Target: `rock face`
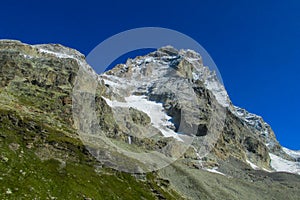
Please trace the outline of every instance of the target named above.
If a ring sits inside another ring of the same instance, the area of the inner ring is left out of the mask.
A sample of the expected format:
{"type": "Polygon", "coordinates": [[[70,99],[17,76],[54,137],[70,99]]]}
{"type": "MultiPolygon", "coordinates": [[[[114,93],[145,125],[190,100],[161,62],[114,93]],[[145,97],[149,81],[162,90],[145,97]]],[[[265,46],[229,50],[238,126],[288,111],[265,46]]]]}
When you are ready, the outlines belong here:
{"type": "MultiPolygon", "coordinates": [[[[195,151],[187,151],[185,158],[187,163],[197,163],[203,166],[211,167],[220,166],[220,160],[224,161],[232,157],[260,169],[273,170],[271,164],[270,153],[274,154],[284,159],[295,162],[295,166],[299,165],[295,161],[295,159],[282,150],[270,126],[260,117],[250,113],[245,110],[232,105],[225,89],[219,81],[214,73],[210,71],[208,67],[203,66],[201,56],[191,50],[183,50],[179,51],[171,47],[163,47],[155,52],[130,60],[128,60],[126,64],[122,64],[100,76],[105,82],[109,96],[106,100],[111,107],[119,107],[122,101],[122,107],[134,107],[143,111],[143,109],[131,103],[131,99],[126,97],[142,96],[150,102],[157,102],[161,103],[166,113],[171,119],[171,124],[166,124],[159,128],[160,130],[167,129],[175,132],[173,136],[175,138],[181,134],[189,134],[194,137],[190,147],[195,151]]],[[[297,173],[300,172],[298,167],[297,173]]],[[[165,131],[161,131],[163,135],[165,131]]]]}
{"type": "Polygon", "coordinates": [[[97,75],[85,61],[84,56],[75,50],[59,45],[29,45],[16,41],[0,41],[0,157],[0,194],[1,198],[84,199],[211,199],[297,199],[300,194],[300,177],[299,152],[292,151],[280,146],[270,126],[259,117],[233,105],[230,100],[225,89],[213,71],[203,65],[201,56],[192,50],[177,50],[171,47],[164,47],[147,55],[128,60],[125,64],[121,64],[101,75],[97,75]],[[135,174],[131,174],[115,171],[115,169],[135,174]],[[94,112],[83,112],[90,109],[94,112]],[[275,172],[286,171],[291,173],[275,172]]]}

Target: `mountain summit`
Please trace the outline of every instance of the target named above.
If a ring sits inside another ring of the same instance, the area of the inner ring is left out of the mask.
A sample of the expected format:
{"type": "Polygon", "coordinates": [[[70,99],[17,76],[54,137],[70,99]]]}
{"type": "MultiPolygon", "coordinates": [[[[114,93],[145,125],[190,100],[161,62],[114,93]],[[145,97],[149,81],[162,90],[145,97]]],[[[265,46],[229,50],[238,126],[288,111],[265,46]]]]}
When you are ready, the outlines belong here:
{"type": "MultiPolygon", "coordinates": [[[[200,166],[216,167],[220,165],[219,161],[232,157],[248,164],[254,168],[270,171],[285,171],[300,174],[300,169],[295,156],[300,154],[281,147],[277,140],[270,126],[260,117],[232,104],[223,85],[219,81],[215,73],[203,64],[201,56],[192,50],[177,50],[172,47],[167,46],[147,55],[128,60],[125,64],[121,64],[100,76],[104,82],[107,89],[103,96],[106,102],[112,109],[133,108],[151,118],[152,126],[157,129],[166,137],[180,138],[190,134],[194,137],[190,147],[195,150],[200,166]],[[158,108],[152,107],[156,103],[158,108]],[[162,110],[164,114],[159,115],[162,110]]],[[[148,131],[136,129],[128,128],[128,122],[116,111],[116,115],[119,124],[127,122],[127,128],[124,124],[123,130],[131,137],[138,133],[143,134],[148,131]]]]}
{"type": "Polygon", "coordinates": [[[270,126],[261,117],[233,105],[224,87],[218,79],[216,73],[203,64],[201,55],[191,50],[178,50],[170,46],[163,47],[149,54],[131,59],[100,75],[96,74],[86,62],[84,56],[77,51],[57,44],[37,45],[28,45],[14,40],[0,40],[0,125],[1,157],[0,194],[1,198],[82,199],[264,199],[297,199],[300,194],[300,153],[282,147],[277,140],[270,126]]]}

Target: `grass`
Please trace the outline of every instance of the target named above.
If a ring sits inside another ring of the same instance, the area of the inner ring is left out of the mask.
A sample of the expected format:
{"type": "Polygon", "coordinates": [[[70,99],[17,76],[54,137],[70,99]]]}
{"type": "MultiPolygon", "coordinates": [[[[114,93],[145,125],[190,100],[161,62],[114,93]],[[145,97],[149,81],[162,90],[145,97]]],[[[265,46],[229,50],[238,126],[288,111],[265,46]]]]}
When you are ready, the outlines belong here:
{"type": "Polygon", "coordinates": [[[82,199],[86,198],[99,199],[156,199],[158,196],[162,198],[173,199],[180,196],[166,188],[161,188],[154,175],[151,172],[144,181],[139,180],[130,174],[119,172],[106,168],[102,168],[96,172],[95,167],[98,163],[89,155],[87,155],[80,140],[68,136],[52,127],[45,126],[37,121],[24,117],[13,111],[0,109],[0,199],[82,199]],[[50,146],[51,156],[40,159],[39,153],[50,146]],[[28,143],[33,143],[33,148],[28,148],[28,143]]]}

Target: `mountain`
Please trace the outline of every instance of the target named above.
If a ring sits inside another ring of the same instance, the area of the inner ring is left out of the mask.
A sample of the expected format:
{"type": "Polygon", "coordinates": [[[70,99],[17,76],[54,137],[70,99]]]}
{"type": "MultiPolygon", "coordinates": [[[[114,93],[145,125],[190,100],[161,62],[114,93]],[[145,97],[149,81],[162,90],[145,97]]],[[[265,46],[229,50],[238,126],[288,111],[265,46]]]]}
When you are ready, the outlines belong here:
{"type": "Polygon", "coordinates": [[[169,45],[147,55],[137,57],[117,66],[101,75],[97,75],[85,60],[84,55],[75,50],[57,44],[37,45],[28,45],[14,40],[0,40],[0,139],[1,143],[0,180],[0,196],[5,199],[171,199],[297,199],[300,195],[300,153],[282,147],[277,140],[270,126],[261,117],[233,105],[224,87],[219,81],[215,73],[203,64],[201,56],[192,50],[177,50],[169,45]]]}

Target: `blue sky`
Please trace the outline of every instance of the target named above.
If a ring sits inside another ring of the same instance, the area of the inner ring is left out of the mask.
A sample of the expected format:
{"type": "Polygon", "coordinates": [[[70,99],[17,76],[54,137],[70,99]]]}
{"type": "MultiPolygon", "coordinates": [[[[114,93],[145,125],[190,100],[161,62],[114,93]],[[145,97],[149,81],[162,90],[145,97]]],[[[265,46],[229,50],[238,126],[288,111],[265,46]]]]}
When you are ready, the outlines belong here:
{"type": "Polygon", "coordinates": [[[87,55],[100,42],[117,33],[132,28],[150,26],[163,27],[176,30],[188,35],[198,41],[209,53],[219,68],[226,88],[234,104],[245,108],[250,111],[263,116],[266,121],[272,126],[280,143],[292,149],[300,149],[299,117],[300,109],[299,103],[300,91],[300,2],[296,0],[292,1],[241,1],[237,0],[219,1],[214,0],[196,1],[154,1],[81,1],[12,1],[1,2],[0,23],[0,38],[17,39],[30,44],[41,43],[58,43],[75,48],[87,55]]]}

